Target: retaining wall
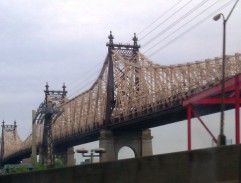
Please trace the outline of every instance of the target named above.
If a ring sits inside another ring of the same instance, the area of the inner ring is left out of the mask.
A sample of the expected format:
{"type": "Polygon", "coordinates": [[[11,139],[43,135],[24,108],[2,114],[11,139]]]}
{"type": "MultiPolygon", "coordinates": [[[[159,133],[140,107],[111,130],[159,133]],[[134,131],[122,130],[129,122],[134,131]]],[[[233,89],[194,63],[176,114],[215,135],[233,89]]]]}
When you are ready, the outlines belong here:
{"type": "Polygon", "coordinates": [[[240,181],[241,171],[241,159],[240,161],[241,150],[240,145],[233,145],[229,146],[191,151],[189,152],[182,152],[166,154],[134,159],[124,160],[113,162],[99,163],[88,165],[75,166],[66,168],[54,169],[42,171],[36,171],[28,173],[17,174],[0,176],[0,183],[237,183],[240,181]]]}

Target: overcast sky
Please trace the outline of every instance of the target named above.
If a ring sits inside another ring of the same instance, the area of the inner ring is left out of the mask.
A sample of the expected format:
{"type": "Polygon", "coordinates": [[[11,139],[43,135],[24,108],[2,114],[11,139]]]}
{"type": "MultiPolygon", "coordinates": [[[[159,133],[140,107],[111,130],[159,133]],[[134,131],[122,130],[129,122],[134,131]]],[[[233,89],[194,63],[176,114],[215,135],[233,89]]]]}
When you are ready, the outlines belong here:
{"type": "MultiPolygon", "coordinates": [[[[112,30],[116,42],[130,42],[135,31],[142,47],[140,51],[156,63],[164,65],[183,63],[221,56],[222,50],[222,21],[213,21],[212,16],[222,12],[226,17],[236,0],[151,0],[147,1],[143,0],[134,1],[124,0],[90,0],[64,0],[60,1],[54,0],[0,0],[0,7],[0,79],[0,119],[5,120],[8,125],[17,120],[19,134],[24,139],[31,131],[31,109],[37,109],[44,98],[44,87],[47,81],[52,89],[60,89],[65,81],[70,97],[78,94],[89,87],[96,78],[101,68],[107,52],[106,44],[109,31],[112,30]]],[[[173,150],[177,147],[184,150],[186,146],[186,124],[182,122],[174,125],[170,125],[153,130],[154,138],[164,138],[173,139],[173,144],[165,144],[165,149],[173,150]]],[[[233,54],[241,51],[241,4],[239,3],[234,11],[227,24],[227,54],[233,54]]],[[[206,138],[204,134],[197,137],[200,147],[210,145],[211,140],[206,138]]],[[[199,128],[193,130],[199,132],[199,128]]]]}

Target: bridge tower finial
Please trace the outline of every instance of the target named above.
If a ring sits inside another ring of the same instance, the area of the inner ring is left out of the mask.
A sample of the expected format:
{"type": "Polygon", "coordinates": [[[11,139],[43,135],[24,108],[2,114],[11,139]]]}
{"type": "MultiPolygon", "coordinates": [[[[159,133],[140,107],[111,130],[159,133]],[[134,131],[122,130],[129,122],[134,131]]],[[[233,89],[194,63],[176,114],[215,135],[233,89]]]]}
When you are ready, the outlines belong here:
{"type": "Polygon", "coordinates": [[[62,87],[63,89],[63,93],[62,97],[64,98],[65,97],[67,93],[65,84],[64,82],[62,87]]]}
{"type": "Polygon", "coordinates": [[[14,122],[14,128],[18,127],[17,126],[16,123],[16,119],[14,122]]]}
{"type": "Polygon", "coordinates": [[[47,98],[49,94],[49,86],[47,81],[45,87],[47,89],[44,90],[45,94],[45,105],[47,108],[48,100],[47,102],[48,99],[47,98]]]}
{"type": "Polygon", "coordinates": [[[136,33],[134,33],[134,36],[132,40],[134,41],[134,44],[136,47],[138,39],[136,36],[136,33]]]}
{"type": "Polygon", "coordinates": [[[113,46],[114,43],[113,42],[114,36],[112,35],[112,31],[110,31],[110,35],[108,36],[109,40],[109,45],[107,46],[113,46]]]}
{"type": "Polygon", "coordinates": [[[140,47],[140,44],[139,46],[137,42],[138,40],[138,39],[136,35],[136,33],[134,33],[134,36],[132,40],[133,40],[134,44],[133,43],[134,48],[132,48],[136,51],[138,51],[140,47]]]}
{"type": "Polygon", "coordinates": [[[50,91],[49,90],[49,86],[47,81],[45,87],[46,88],[46,92],[50,91]]]}

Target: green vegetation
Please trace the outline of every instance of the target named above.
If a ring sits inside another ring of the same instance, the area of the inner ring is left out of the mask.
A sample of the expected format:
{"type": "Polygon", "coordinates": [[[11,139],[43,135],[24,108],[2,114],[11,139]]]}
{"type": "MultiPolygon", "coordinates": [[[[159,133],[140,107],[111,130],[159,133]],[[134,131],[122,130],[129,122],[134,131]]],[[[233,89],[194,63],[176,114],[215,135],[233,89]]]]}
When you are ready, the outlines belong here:
{"type": "Polygon", "coordinates": [[[56,157],[55,162],[54,168],[59,168],[64,167],[64,165],[62,161],[63,160],[61,160],[57,158],[56,157]]]}
{"type": "Polygon", "coordinates": [[[19,166],[17,167],[13,167],[8,169],[8,173],[10,174],[17,173],[22,173],[27,172],[30,170],[25,166],[19,166]]]}
{"type": "MultiPolygon", "coordinates": [[[[15,164],[11,164],[5,165],[3,169],[0,170],[0,174],[10,174],[21,173],[28,172],[33,170],[40,171],[38,170],[43,170],[47,169],[47,166],[40,163],[41,162],[32,161],[32,163],[15,164]]],[[[64,167],[63,161],[57,158],[55,160],[55,164],[53,168],[60,168],[64,167]]]]}
{"type": "Polygon", "coordinates": [[[32,164],[26,163],[28,164],[11,164],[5,165],[3,169],[1,169],[1,174],[9,174],[18,173],[22,173],[30,171],[33,169],[32,164]]]}
{"type": "Polygon", "coordinates": [[[34,162],[32,163],[33,169],[34,170],[42,170],[47,169],[46,166],[45,166],[42,164],[38,162],[34,162]]]}

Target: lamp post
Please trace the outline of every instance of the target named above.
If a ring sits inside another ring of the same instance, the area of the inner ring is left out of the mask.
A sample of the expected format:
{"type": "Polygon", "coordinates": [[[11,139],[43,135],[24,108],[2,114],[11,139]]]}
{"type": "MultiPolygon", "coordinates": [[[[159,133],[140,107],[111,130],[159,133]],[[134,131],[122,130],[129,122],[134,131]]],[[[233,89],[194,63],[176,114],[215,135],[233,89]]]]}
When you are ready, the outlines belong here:
{"type": "Polygon", "coordinates": [[[101,157],[102,154],[106,152],[107,151],[103,148],[95,148],[97,149],[92,149],[90,150],[90,154],[85,154],[88,153],[88,150],[82,149],[77,149],[76,152],[78,153],[82,153],[82,156],[85,157],[90,157],[90,161],[91,165],[93,162],[93,158],[96,157],[101,157]],[[99,154],[94,154],[94,153],[98,153],[99,154]]]}
{"type": "Polygon", "coordinates": [[[222,16],[223,20],[223,44],[222,61],[222,73],[221,90],[221,111],[220,128],[220,133],[218,139],[218,145],[226,145],[226,137],[224,134],[224,119],[225,101],[224,103],[225,95],[225,85],[224,87],[225,81],[225,72],[226,50],[226,24],[232,13],[239,0],[237,0],[229,13],[226,19],[222,13],[218,14],[215,16],[213,18],[214,21],[218,21],[222,16]]]}

